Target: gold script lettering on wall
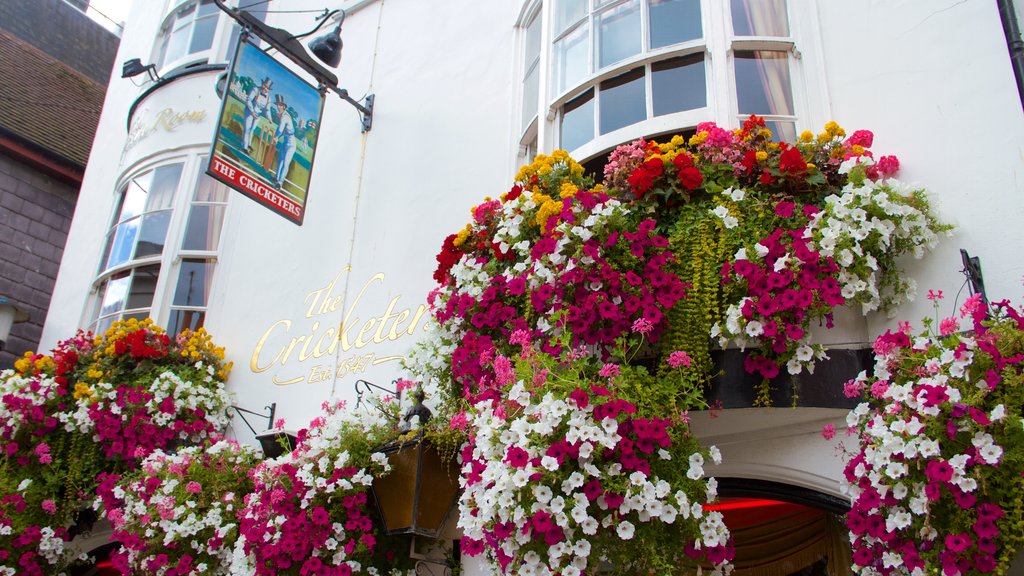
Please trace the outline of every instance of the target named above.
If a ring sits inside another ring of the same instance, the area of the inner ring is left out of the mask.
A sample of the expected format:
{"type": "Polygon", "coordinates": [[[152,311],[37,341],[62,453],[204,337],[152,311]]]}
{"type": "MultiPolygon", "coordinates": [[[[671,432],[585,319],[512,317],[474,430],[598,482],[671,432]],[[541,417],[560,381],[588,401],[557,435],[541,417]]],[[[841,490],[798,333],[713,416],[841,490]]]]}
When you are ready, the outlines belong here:
{"type": "Polygon", "coordinates": [[[154,133],[158,128],[168,132],[173,132],[185,123],[202,124],[206,118],[206,110],[194,110],[178,111],[168,107],[159,111],[151,117],[147,110],[143,110],[133,120],[130,127],[128,137],[122,153],[126,153],[142,140],[154,133]]]}
{"type": "Polygon", "coordinates": [[[357,310],[368,294],[383,289],[385,278],[384,273],[377,273],[366,281],[347,305],[343,294],[336,293],[341,277],[349,270],[343,269],[326,285],[307,293],[303,300],[303,317],[299,319],[280,319],[269,325],[257,342],[250,359],[250,370],[254,373],[272,372],[272,382],[281,386],[297,384],[301,382],[314,383],[325,382],[351,374],[358,374],[375,365],[400,360],[402,356],[379,356],[366,348],[372,345],[395,341],[414,334],[427,316],[428,308],[424,303],[414,309],[400,307],[401,294],[391,298],[382,313],[362,318],[357,310]],[[330,314],[339,312],[343,313],[341,323],[337,325],[328,320],[330,314]]]}

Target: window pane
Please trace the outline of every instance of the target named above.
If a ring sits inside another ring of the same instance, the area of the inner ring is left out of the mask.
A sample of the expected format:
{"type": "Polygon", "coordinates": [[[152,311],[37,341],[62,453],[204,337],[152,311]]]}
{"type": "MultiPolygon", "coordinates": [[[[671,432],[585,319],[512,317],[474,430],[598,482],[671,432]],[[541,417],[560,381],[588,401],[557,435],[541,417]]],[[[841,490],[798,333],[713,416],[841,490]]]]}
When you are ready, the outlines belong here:
{"type": "Polygon", "coordinates": [[[189,48],[189,54],[207,50],[212,46],[213,37],[217,22],[216,17],[208,17],[198,20],[195,25],[189,48]]]}
{"type": "Polygon", "coordinates": [[[160,268],[159,264],[137,268],[134,271],[131,284],[131,289],[127,299],[126,309],[138,309],[142,308],[149,309],[152,304],[160,268]]]}
{"type": "Polygon", "coordinates": [[[152,173],[152,177],[147,179],[148,186],[146,204],[146,212],[172,208],[174,194],[182,169],[182,164],[173,164],[156,168],[152,173]]]}
{"type": "Polygon", "coordinates": [[[539,58],[541,39],[541,20],[539,12],[529,24],[526,29],[524,45],[524,66],[526,70],[531,66],[533,62],[539,58]]]}
{"type": "Polygon", "coordinates": [[[785,0],[734,0],[730,1],[735,36],[765,36],[788,37],[789,33],[785,0]]]}
{"type": "Polygon", "coordinates": [[[521,129],[525,130],[526,128],[538,114],[538,100],[539,78],[538,67],[536,66],[529,71],[524,79],[523,84],[522,121],[522,125],[521,129]]]}
{"type": "Polygon", "coordinates": [[[213,0],[202,0],[200,5],[198,14],[198,18],[201,18],[205,16],[217,14],[219,10],[213,0]]]}
{"type": "Polygon", "coordinates": [[[604,134],[625,126],[637,123],[646,119],[646,104],[644,74],[644,68],[637,68],[610,80],[600,83],[600,133],[604,134]]]}
{"type": "MultiPolygon", "coordinates": [[[[772,133],[774,142],[787,142],[791,143],[797,140],[796,126],[794,122],[776,121],[765,121],[766,126],[772,133]]],[[[748,117],[741,117],[740,122],[745,121],[748,117]]]]}
{"type": "Polygon", "coordinates": [[[655,116],[699,108],[706,107],[706,81],[703,55],[698,54],[654,63],[652,69],[653,112],[655,116]]]}
{"type": "Polygon", "coordinates": [[[182,245],[182,250],[199,250],[208,251],[217,250],[224,214],[226,207],[222,205],[211,205],[199,204],[192,207],[182,245]]]}
{"type": "Polygon", "coordinates": [[[172,309],[170,315],[168,322],[167,329],[168,334],[173,337],[187,329],[194,331],[203,326],[205,318],[205,311],[191,310],[178,310],[172,309]]]}
{"type": "Polygon", "coordinates": [[[558,83],[558,90],[561,92],[579,83],[586,75],[588,71],[588,27],[584,25],[577,29],[566,37],[556,43],[555,48],[558,83]]]}
{"type": "MultiPolygon", "coordinates": [[[[228,199],[228,188],[220,184],[215,180],[202,172],[198,177],[196,191],[193,200],[196,202],[211,202],[226,203],[228,199]]],[[[200,162],[205,165],[208,159],[204,158],[200,162]]]]}
{"type": "Polygon", "coordinates": [[[584,17],[587,11],[587,0],[558,0],[555,9],[555,34],[558,35],[570,26],[584,17]]]}
{"type": "Polygon", "coordinates": [[[140,214],[143,210],[146,202],[147,197],[146,192],[150,184],[151,178],[151,173],[147,173],[132,180],[126,187],[123,193],[121,205],[119,211],[118,221],[122,222],[140,214]]]}
{"type": "Polygon", "coordinates": [[[101,303],[100,315],[105,316],[119,312],[124,309],[124,304],[126,300],[131,279],[130,275],[130,271],[124,271],[108,279],[103,289],[103,294],[101,298],[101,303]]]}
{"type": "Polygon", "coordinates": [[[184,259],[181,263],[173,304],[177,306],[191,306],[202,307],[206,306],[210,280],[212,282],[213,263],[207,260],[191,259],[184,259]]]}
{"type": "Polygon", "coordinates": [[[593,90],[588,90],[584,94],[569,102],[564,106],[561,127],[561,147],[566,150],[572,150],[592,140],[594,136],[594,113],[593,90]]]}
{"type": "Polygon", "coordinates": [[[784,52],[770,51],[736,51],[735,56],[735,70],[737,90],[738,109],[741,114],[776,115],[794,115],[789,69],[788,54],[784,52]]]}
{"type": "Polygon", "coordinates": [[[117,226],[111,250],[104,269],[108,269],[128,261],[132,258],[139,225],[141,218],[136,218],[117,226]]]}
{"type": "Polygon", "coordinates": [[[188,45],[190,28],[187,27],[183,29],[179,29],[172,32],[167,42],[167,47],[164,52],[163,61],[160,63],[161,67],[164,63],[173,61],[184,56],[188,45]]]}
{"type": "Polygon", "coordinates": [[[654,49],[700,38],[702,34],[700,0],[651,0],[649,9],[650,31],[650,47],[654,49]]]}
{"type": "Polygon", "coordinates": [[[139,258],[161,254],[166,240],[167,231],[171,216],[171,211],[162,211],[148,214],[142,218],[142,225],[134,258],[139,258]]]}
{"type": "Polygon", "coordinates": [[[598,38],[599,68],[605,67],[637,54],[641,51],[641,30],[639,0],[634,0],[602,12],[598,18],[598,38]]]}

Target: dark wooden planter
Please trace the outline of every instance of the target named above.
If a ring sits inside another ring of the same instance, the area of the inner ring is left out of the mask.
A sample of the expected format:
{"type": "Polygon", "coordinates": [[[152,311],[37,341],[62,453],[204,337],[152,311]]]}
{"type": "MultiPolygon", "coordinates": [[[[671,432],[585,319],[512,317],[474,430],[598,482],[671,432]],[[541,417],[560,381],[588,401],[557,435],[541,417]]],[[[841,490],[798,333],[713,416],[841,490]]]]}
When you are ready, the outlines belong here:
{"type": "MultiPolygon", "coordinates": [[[[802,373],[793,377],[783,368],[778,376],[771,380],[771,401],[773,407],[807,407],[852,409],[860,402],[860,398],[847,398],[844,393],[844,385],[862,370],[871,370],[873,366],[873,355],[870,348],[857,349],[829,349],[828,359],[818,361],[813,374],[802,373]]],[[[762,380],[760,374],[748,374],[744,367],[744,358],[751,352],[737,349],[711,351],[715,375],[707,395],[709,404],[719,402],[722,409],[754,407],[756,391],[762,380]]]]}

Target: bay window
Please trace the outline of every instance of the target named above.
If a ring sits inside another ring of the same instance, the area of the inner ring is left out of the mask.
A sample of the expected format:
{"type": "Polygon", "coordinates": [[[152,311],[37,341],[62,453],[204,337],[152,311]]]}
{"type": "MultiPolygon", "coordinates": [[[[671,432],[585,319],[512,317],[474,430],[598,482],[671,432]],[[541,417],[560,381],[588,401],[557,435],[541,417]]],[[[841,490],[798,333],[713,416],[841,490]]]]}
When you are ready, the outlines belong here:
{"type": "MultiPolygon", "coordinates": [[[[534,0],[524,12],[537,14],[523,29],[530,47],[537,29],[544,31],[540,57],[528,49],[523,77],[522,124],[524,132],[539,117],[541,151],[563,148],[585,159],[637,137],[684,132],[707,120],[724,127],[737,126],[752,113],[763,117],[777,139],[795,140],[802,99],[796,88],[798,59],[791,15],[785,0],[534,0]],[[539,98],[532,67],[536,61],[544,64],[547,74],[539,82],[539,98]],[[539,100],[539,110],[530,106],[539,100]]],[[[537,134],[526,133],[520,140],[521,146],[537,134]]]]}
{"type": "Polygon", "coordinates": [[[228,189],[202,173],[206,158],[195,156],[164,163],[138,171],[121,186],[96,282],[94,304],[88,328],[100,334],[118,319],[152,317],[173,335],[186,328],[195,329],[203,325],[227,207],[228,189]]]}

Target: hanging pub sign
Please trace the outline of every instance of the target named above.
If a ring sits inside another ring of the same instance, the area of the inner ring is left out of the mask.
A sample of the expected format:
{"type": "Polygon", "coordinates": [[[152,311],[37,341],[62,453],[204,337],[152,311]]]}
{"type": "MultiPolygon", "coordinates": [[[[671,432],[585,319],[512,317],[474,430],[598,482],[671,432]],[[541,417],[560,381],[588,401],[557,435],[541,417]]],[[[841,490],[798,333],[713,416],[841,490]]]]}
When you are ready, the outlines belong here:
{"type": "Polygon", "coordinates": [[[225,86],[220,115],[206,173],[301,226],[303,220],[324,103],[324,94],[248,41],[243,33],[239,40],[225,86]]]}

